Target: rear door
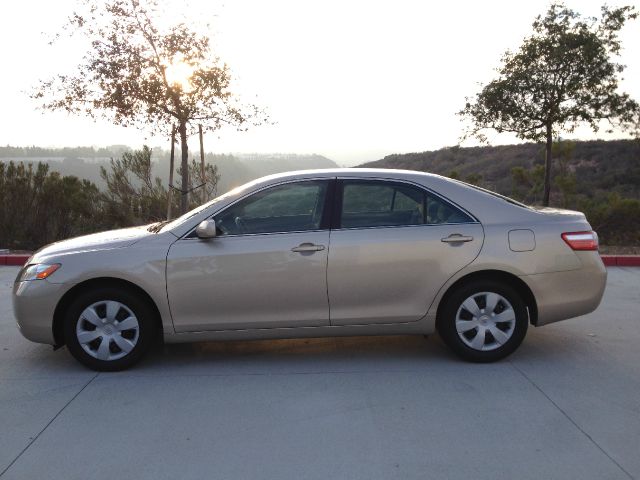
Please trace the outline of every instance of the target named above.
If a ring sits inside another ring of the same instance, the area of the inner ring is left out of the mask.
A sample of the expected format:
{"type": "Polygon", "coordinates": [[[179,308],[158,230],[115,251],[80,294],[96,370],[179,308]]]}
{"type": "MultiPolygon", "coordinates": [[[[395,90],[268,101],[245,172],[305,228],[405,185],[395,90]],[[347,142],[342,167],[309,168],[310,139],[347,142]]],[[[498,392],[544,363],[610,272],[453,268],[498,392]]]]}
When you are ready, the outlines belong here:
{"type": "Polygon", "coordinates": [[[445,199],[416,185],[396,181],[343,179],[338,182],[327,274],[331,325],[355,325],[360,324],[414,322],[423,317],[437,292],[452,275],[472,261],[478,254],[483,242],[483,227],[469,214],[445,199]]]}

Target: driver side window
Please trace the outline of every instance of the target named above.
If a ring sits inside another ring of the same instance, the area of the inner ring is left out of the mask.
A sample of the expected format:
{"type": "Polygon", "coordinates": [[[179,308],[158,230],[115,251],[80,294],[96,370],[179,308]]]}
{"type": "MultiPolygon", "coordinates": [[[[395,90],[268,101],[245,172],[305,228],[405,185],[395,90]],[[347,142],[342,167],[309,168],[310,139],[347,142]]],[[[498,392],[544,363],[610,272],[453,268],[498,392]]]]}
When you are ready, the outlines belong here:
{"type": "Polygon", "coordinates": [[[234,235],[268,233],[319,230],[321,224],[327,188],[327,181],[305,181],[277,186],[258,192],[228,208],[215,217],[216,225],[224,235],[234,235]]]}

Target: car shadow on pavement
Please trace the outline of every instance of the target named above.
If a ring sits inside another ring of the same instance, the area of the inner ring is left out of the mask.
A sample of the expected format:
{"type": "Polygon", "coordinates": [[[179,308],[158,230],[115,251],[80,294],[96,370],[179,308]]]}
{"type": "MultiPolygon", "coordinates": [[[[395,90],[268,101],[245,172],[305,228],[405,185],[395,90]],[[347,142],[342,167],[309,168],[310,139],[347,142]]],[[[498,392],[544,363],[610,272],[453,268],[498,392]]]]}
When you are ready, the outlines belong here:
{"type": "MultiPolygon", "coordinates": [[[[216,341],[178,344],[163,344],[159,342],[140,363],[124,373],[136,374],[223,375],[241,373],[245,374],[350,371],[409,371],[418,368],[468,365],[472,369],[475,365],[464,362],[450,352],[436,334],[425,338],[420,335],[408,336],[376,336],[240,341],[216,341]]],[[[542,363],[546,364],[559,362],[588,354],[598,340],[590,337],[579,339],[564,335],[560,332],[543,332],[534,329],[527,337],[518,351],[501,363],[510,361],[542,363]]],[[[65,347],[54,352],[50,346],[30,344],[13,361],[13,375],[45,376],[51,373],[73,375],[89,371],[74,360],[65,347]]]]}
{"type": "Polygon", "coordinates": [[[379,336],[372,337],[316,338],[273,340],[239,341],[225,341],[158,345],[136,369],[138,371],[168,370],[189,368],[198,371],[206,371],[213,368],[221,374],[239,368],[248,372],[254,369],[261,372],[267,369],[279,369],[308,371],[360,370],[363,368],[379,370],[415,367],[415,360],[430,362],[450,362],[453,357],[439,340],[432,337],[426,339],[422,336],[379,336]]]}

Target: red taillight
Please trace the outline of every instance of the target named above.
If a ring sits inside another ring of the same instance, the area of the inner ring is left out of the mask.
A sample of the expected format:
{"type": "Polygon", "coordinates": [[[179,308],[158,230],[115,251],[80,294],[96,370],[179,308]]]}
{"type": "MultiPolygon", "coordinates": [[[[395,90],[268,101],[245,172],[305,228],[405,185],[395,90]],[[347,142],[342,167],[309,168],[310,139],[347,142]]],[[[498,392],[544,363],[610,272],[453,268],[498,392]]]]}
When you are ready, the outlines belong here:
{"type": "Polygon", "coordinates": [[[595,231],[584,231],[580,232],[566,232],[561,235],[563,239],[573,250],[580,251],[594,251],[598,250],[598,237],[595,231]]]}

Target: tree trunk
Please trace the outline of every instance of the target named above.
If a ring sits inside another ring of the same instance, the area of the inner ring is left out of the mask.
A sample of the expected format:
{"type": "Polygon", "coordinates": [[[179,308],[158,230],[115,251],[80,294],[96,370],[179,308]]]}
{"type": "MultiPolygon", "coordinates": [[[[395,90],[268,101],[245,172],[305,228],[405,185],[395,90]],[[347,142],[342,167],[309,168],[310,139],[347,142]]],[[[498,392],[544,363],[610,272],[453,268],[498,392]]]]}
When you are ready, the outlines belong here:
{"type": "Polygon", "coordinates": [[[189,179],[188,150],[187,139],[186,122],[180,122],[179,129],[181,148],[181,214],[188,212],[189,200],[189,179]]]}
{"type": "Polygon", "coordinates": [[[203,205],[207,201],[206,190],[205,167],[205,160],[203,142],[203,132],[202,125],[199,125],[199,132],[200,152],[200,156],[201,162],[200,166],[201,170],[200,169],[201,178],[200,183],[204,184],[201,186],[202,191],[202,195],[201,196],[203,205]]]}
{"type": "Polygon", "coordinates": [[[551,172],[552,150],[553,139],[552,134],[552,125],[547,123],[546,130],[546,143],[545,164],[544,187],[543,206],[549,206],[550,195],[551,187],[551,172]]]}

